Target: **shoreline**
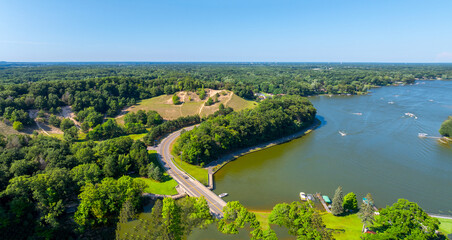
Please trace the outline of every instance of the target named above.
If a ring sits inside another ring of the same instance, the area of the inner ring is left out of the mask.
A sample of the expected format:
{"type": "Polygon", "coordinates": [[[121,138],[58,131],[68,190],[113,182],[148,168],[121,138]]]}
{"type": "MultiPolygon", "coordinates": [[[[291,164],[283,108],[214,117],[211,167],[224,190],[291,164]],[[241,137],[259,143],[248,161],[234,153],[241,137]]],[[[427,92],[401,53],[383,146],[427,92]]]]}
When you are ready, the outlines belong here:
{"type": "Polygon", "coordinates": [[[242,156],[278,145],[288,142],[301,137],[311,132],[315,129],[321,125],[321,120],[316,117],[313,123],[309,126],[297,132],[281,138],[264,143],[238,150],[228,154],[206,165],[205,167],[208,171],[208,175],[209,180],[208,187],[214,189],[214,181],[213,177],[215,173],[230,162],[233,161],[242,156]]]}

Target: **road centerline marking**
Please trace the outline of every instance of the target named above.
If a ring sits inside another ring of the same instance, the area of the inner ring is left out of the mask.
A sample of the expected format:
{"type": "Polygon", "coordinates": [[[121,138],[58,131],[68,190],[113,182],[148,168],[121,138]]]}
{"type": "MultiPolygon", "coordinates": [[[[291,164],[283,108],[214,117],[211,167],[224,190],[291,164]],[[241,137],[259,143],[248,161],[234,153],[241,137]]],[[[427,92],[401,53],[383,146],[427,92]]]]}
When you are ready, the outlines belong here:
{"type": "MultiPolygon", "coordinates": [[[[223,213],[223,211],[213,203],[205,196],[200,192],[192,185],[181,176],[180,175],[177,171],[176,168],[174,171],[177,175],[180,178],[202,196],[212,205],[218,210],[222,213],[223,213]]],[[[163,147],[162,152],[163,159],[166,163],[167,164],[171,167],[171,166],[167,160],[165,154],[165,152],[166,146],[170,143],[167,141],[163,143],[163,147]]],[[[172,161],[171,158],[170,161],[172,161]]]]}

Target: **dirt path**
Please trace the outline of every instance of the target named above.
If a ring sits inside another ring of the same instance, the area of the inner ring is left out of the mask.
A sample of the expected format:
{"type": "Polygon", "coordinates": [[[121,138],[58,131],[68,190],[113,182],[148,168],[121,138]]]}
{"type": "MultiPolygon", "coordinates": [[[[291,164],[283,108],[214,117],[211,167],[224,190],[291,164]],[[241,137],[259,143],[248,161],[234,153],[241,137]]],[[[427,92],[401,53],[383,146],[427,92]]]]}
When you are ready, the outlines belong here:
{"type": "Polygon", "coordinates": [[[227,105],[232,98],[232,97],[234,93],[232,92],[231,92],[229,97],[227,101],[225,101],[224,106],[227,107],[227,105]]]}
{"type": "Polygon", "coordinates": [[[198,115],[201,116],[201,113],[205,105],[205,103],[207,100],[203,101],[202,100],[202,104],[198,112],[198,115]]]}
{"type": "Polygon", "coordinates": [[[62,116],[64,118],[68,118],[72,120],[75,124],[76,127],[79,128],[80,128],[81,124],[77,121],[76,121],[74,117],[75,117],[75,115],[72,110],[71,106],[64,106],[66,107],[62,107],[61,117],[62,116]]]}
{"type": "Polygon", "coordinates": [[[38,112],[38,110],[29,110],[29,114],[30,118],[32,118],[40,130],[41,129],[46,135],[50,136],[50,135],[47,131],[42,128],[39,122],[35,120],[37,116],[38,112]]]}

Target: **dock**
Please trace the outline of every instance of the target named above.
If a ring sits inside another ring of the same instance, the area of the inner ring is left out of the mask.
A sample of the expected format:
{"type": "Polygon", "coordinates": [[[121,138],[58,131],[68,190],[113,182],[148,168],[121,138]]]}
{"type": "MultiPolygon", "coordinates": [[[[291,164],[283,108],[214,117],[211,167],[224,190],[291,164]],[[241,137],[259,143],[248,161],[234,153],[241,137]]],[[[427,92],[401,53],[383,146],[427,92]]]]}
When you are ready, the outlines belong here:
{"type": "Polygon", "coordinates": [[[373,202],[370,202],[366,199],[368,198],[363,198],[363,202],[366,204],[370,204],[375,211],[378,212],[379,211],[377,207],[375,206],[373,202]]]}
{"type": "Polygon", "coordinates": [[[321,193],[316,193],[316,197],[318,198],[325,209],[328,213],[332,213],[331,212],[324,200],[320,194],[321,193]]]}

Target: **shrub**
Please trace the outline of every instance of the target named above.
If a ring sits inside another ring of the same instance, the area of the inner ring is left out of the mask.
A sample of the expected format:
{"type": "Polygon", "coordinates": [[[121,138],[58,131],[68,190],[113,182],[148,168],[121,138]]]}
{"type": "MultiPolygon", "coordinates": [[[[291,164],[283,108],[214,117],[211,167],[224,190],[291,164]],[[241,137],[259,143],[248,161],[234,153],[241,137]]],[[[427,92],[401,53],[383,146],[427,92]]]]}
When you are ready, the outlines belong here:
{"type": "Polygon", "coordinates": [[[13,124],[13,129],[17,131],[22,131],[24,128],[23,124],[19,121],[15,121],[13,124]]]}
{"type": "Polygon", "coordinates": [[[452,116],[448,116],[450,117],[442,123],[439,131],[441,135],[448,137],[452,137],[452,116]]]}
{"type": "Polygon", "coordinates": [[[214,100],[210,97],[209,97],[205,104],[205,106],[210,106],[214,104],[214,100]]]}
{"type": "Polygon", "coordinates": [[[173,104],[177,105],[180,104],[180,99],[178,95],[176,94],[174,94],[172,98],[173,104]]]}
{"type": "Polygon", "coordinates": [[[358,204],[356,196],[353,192],[351,192],[346,195],[345,196],[343,202],[343,206],[344,210],[356,210],[358,208],[358,204]]]}

